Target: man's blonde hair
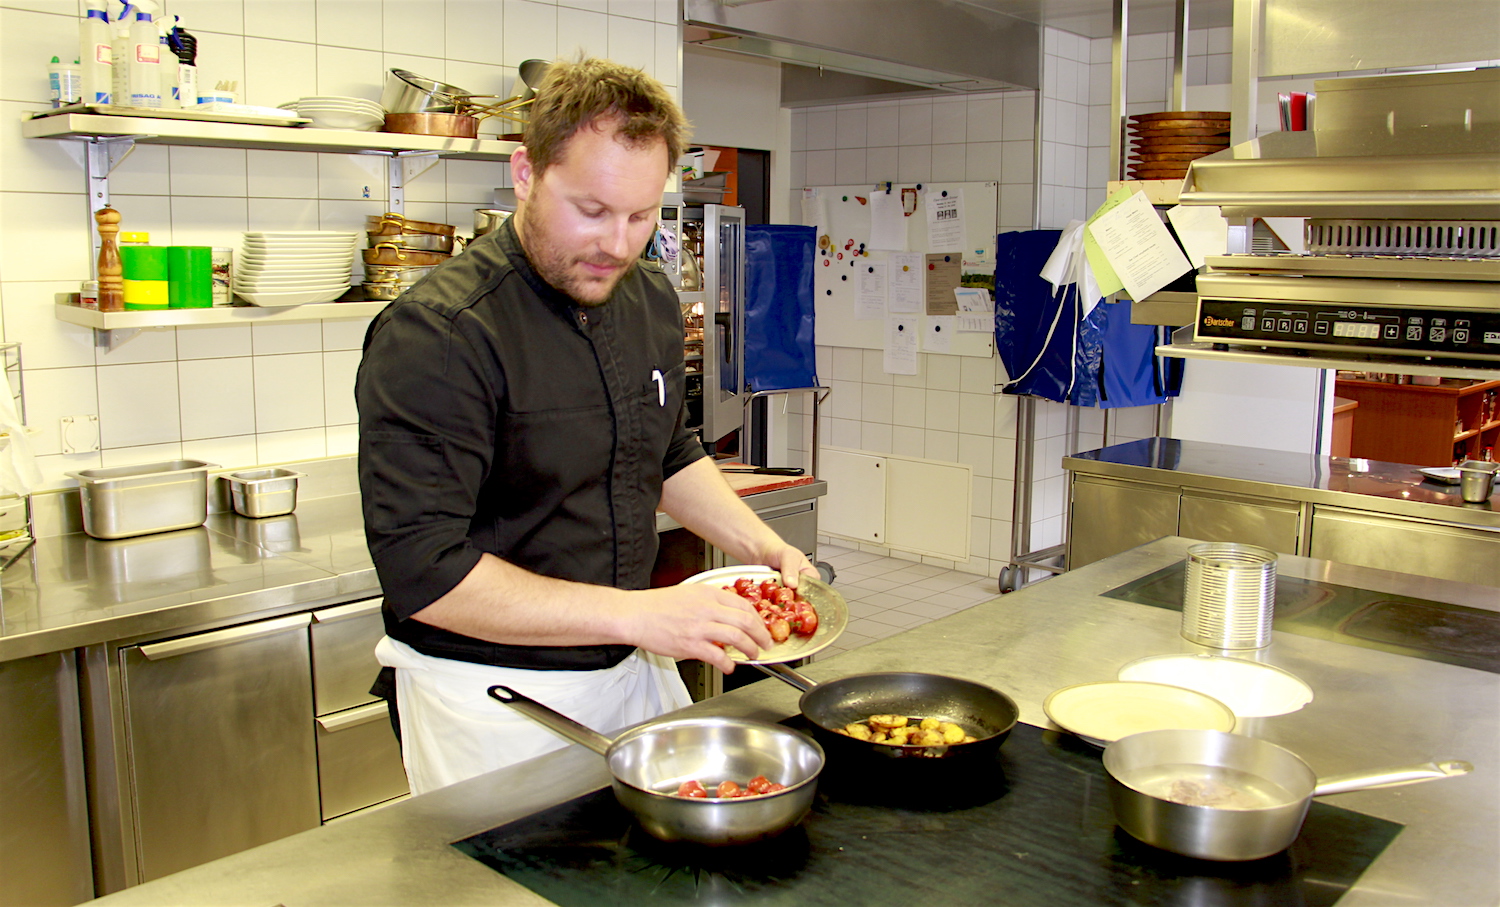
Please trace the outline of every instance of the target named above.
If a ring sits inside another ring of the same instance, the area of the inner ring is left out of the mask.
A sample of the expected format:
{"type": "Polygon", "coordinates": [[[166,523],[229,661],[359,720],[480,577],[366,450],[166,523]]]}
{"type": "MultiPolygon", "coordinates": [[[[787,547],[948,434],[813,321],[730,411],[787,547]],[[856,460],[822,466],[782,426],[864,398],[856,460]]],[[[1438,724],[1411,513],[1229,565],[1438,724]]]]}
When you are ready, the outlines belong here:
{"type": "Polygon", "coordinates": [[[658,81],[639,70],[603,59],[583,59],[576,62],[551,63],[532,103],[524,131],[523,142],[537,177],[562,158],[572,137],[579,129],[599,121],[618,123],[619,135],[630,145],[649,143],[658,138],[666,142],[668,173],[672,172],[687,143],[690,127],[681,109],[658,81]]]}

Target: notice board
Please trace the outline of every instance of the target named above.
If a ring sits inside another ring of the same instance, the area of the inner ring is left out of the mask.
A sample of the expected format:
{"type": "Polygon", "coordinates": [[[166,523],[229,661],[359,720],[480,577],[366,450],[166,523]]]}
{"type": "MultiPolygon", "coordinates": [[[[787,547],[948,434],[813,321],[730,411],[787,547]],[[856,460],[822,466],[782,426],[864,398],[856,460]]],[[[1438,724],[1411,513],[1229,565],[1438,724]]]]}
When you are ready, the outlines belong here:
{"type": "MultiPolygon", "coordinates": [[[[985,286],[993,296],[996,225],[999,186],[996,182],[868,184],[803,189],[802,223],[817,227],[820,244],[826,235],[826,247],[817,248],[814,278],[817,344],[878,350],[886,348],[886,319],[861,319],[857,313],[861,265],[888,265],[893,252],[872,248],[872,197],[880,191],[902,201],[906,253],[929,253],[928,198],[962,198],[962,252],[951,253],[959,262],[964,286],[985,286]]],[[[952,333],[949,349],[940,350],[924,345],[920,352],[989,358],[995,353],[993,327],[987,331],[952,333]]],[[[928,320],[926,313],[916,316],[926,332],[928,320]]]]}

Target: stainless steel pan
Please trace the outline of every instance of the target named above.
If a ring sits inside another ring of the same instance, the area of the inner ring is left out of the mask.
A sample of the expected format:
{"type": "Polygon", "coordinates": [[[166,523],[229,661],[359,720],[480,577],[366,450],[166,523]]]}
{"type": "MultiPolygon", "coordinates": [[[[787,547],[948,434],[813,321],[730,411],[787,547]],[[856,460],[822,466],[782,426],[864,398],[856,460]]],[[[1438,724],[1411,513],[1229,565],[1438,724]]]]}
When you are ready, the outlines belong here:
{"type": "Polygon", "coordinates": [[[1318,779],[1305,761],[1286,749],[1260,739],[1209,730],[1155,730],[1127,736],[1107,746],[1102,761],[1110,777],[1110,796],[1119,825],[1130,835],[1150,845],[1190,857],[1221,861],[1257,860],[1288,848],[1298,836],[1313,797],[1359,790],[1390,787],[1458,776],[1473,771],[1471,763],[1451,760],[1318,779]]]}
{"type": "Polygon", "coordinates": [[[716,846],[746,844],[775,836],[800,822],[810,808],[824,761],[824,751],[807,736],[782,726],[756,721],[714,717],[686,718],[655,722],[631,728],[613,740],[505,686],[493,686],[488,694],[569,740],[588,747],[607,758],[616,797],[648,833],[661,840],[716,846]],[[784,791],[736,799],[692,799],[673,795],[681,783],[697,779],[710,789],[722,780],[735,780],[742,784],[758,774],[785,785],[784,791]]]}

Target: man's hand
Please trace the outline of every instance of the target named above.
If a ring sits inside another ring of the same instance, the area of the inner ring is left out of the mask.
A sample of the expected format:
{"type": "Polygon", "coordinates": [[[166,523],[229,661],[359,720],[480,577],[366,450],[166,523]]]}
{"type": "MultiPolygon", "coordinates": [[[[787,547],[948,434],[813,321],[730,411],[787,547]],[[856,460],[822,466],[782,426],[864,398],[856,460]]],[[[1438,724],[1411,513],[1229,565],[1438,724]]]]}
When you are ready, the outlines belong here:
{"type": "Polygon", "coordinates": [[[779,571],[783,584],[790,588],[797,588],[800,574],[806,573],[816,577],[820,576],[817,569],[810,563],[802,552],[793,546],[783,544],[763,561],[765,565],[779,571]]]}
{"type": "Polygon", "coordinates": [[[752,657],[774,644],[761,618],[750,603],[733,592],[714,585],[694,583],[628,593],[628,615],[621,615],[626,624],[626,636],[634,644],[654,653],[671,657],[698,659],[717,667],[726,674],[732,673],[735,664],[721,646],[730,645],[752,657]]]}

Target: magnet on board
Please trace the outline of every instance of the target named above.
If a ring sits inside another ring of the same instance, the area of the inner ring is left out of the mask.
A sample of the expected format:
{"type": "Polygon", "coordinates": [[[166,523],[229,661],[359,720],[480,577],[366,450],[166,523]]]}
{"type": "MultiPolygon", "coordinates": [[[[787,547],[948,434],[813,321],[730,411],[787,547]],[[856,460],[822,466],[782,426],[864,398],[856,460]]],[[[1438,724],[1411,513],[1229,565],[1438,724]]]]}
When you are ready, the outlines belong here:
{"type": "Polygon", "coordinates": [[[838,252],[840,253],[837,253],[837,259],[839,260],[843,260],[844,256],[842,252],[838,252]]]}

